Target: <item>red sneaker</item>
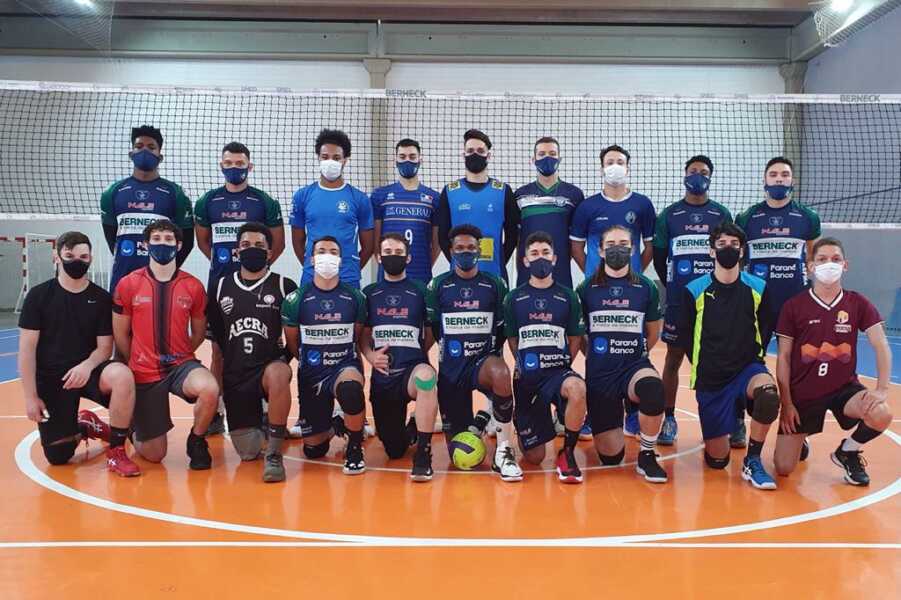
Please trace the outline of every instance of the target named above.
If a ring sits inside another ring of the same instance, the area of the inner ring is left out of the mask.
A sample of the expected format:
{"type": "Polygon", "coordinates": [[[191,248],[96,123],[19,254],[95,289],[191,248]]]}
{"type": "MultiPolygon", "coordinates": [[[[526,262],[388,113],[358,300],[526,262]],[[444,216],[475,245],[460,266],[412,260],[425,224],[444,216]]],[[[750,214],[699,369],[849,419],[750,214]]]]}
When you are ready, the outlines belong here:
{"type": "Polygon", "coordinates": [[[99,418],[94,412],[87,410],[81,410],[78,414],[78,422],[79,430],[90,439],[99,439],[105,442],[109,442],[110,436],[110,426],[99,418]]]}
{"type": "Polygon", "coordinates": [[[107,457],[109,471],[123,477],[131,477],[138,476],[142,473],[139,468],[127,455],[124,446],[116,446],[118,447],[108,449],[106,453],[107,457]]]}
{"type": "Polygon", "coordinates": [[[574,456],[572,452],[565,449],[561,449],[558,454],[555,464],[559,480],[564,483],[568,483],[575,484],[583,482],[583,475],[577,464],[574,456]]]}

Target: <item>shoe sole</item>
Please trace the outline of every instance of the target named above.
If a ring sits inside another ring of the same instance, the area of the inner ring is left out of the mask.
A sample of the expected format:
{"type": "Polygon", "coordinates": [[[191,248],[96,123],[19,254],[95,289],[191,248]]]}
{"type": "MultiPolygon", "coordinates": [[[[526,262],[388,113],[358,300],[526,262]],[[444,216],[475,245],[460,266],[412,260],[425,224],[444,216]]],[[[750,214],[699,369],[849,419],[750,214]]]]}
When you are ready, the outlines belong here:
{"type": "Polygon", "coordinates": [[[493,472],[497,473],[500,477],[502,481],[509,482],[516,482],[524,480],[522,474],[514,476],[506,476],[501,473],[500,468],[493,464],[491,468],[493,472]]]}
{"type": "Polygon", "coordinates": [[[753,480],[750,474],[746,473],[743,468],[742,473],[742,478],[750,483],[754,488],[762,490],[773,490],[777,489],[776,483],[759,484],[753,480]]]}
{"type": "Polygon", "coordinates": [[[830,454],[830,458],[833,463],[842,468],[844,472],[844,481],[849,484],[858,487],[865,487],[869,486],[869,481],[865,482],[857,482],[852,479],[848,473],[845,467],[837,458],[834,452],[830,454]]]}
{"type": "Polygon", "coordinates": [[[366,471],[365,467],[361,469],[349,469],[343,466],[342,470],[345,475],[353,476],[362,474],[366,471]]]}
{"type": "Polygon", "coordinates": [[[190,469],[195,471],[210,470],[212,466],[211,464],[207,465],[193,465],[189,464],[190,469]]]}
{"type": "Polygon", "coordinates": [[[572,484],[579,484],[583,482],[585,476],[579,476],[565,475],[557,469],[558,479],[561,483],[572,484]]]}
{"type": "Polygon", "coordinates": [[[136,477],[141,475],[140,471],[132,473],[124,473],[113,469],[108,467],[109,472],[113,473],[120,477],[124,477],[127,478],[132,477],[136,477]]]}
{"type": "Polygon", "coordinates": [[[657,445],[664,446],[673,446],[675,442],[675,437],[673,440],[665,439],[658,438],[657,443],[657,445]]]}
{"type": "Polygon", "coordinates": [[[641,467],[636,467],[636,471],[639,475],[643,476],[646,481],[653,483],[668,483],[668,477],[657,477],[649,476],[641,467]]]}
{"type": "Polygon", "coordinates": [[[410,474],[411,481],[416,482],[428,482],[432,480],[433,475],[416,475],[410,474]]]}
{"type": "Polygon", "coordinates": [[[264,473],[263,479],[262,477],[263,482],[268,483],[273,483],[282,482],[286,480],[285,474],[281,474],[281,475],[275,478],[271,477],[267,477],[264,473]]]}

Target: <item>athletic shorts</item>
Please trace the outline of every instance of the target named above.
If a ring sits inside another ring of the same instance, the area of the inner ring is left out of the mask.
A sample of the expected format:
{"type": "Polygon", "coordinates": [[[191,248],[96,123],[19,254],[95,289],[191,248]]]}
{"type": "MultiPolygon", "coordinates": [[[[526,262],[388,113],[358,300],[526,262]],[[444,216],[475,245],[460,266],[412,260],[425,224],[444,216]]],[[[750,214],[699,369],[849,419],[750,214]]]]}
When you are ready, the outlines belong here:
{"type": "Polygon", "coordinates": [[[718,390],[708,391],[697,390],[696,394],[703,439],[708,440],[731,434],[735,426],[736,418],[736,400],[747,398],[747,408],[748,414],[753,414],[753,400],[746,396],[747,387],[751,379],[756,375],[769,373],[765,365],[758,362],[752,362],[723,387],[718,390]]]}
{"type": "Polygon", "coordinates": [[[302,437],[314,435],[328,431],[332,428],[332,418],[334,413],[335,397],[334,393],[337,380],[343,371],[353,368],[363,373],[362,365],[357,358],[337,368],[334,372],[325,378],[317,381],[312,381],[308,378],[301,378],[298,372],[298,387],[300,424],[302,437]]]}
{"type": "Polygon", "coordinates": [[[459,378],[454,380],[442,376],[439,369],[437,389],[439,408],[443,422],[448,430],[451,438],[457,433],[464,431],[473,423],[472,398],[472,392],[478,390],[487,396],[491,393],[490,389],[482,389],[478,382],[478,375],[483,363],[493,354],[488,354],[473,360],[464,369],[459,378]]]}
{"type": "Polygon", "coordinates": [[[571,377],[583,378],[574,371],[567,368],[549,370],[538,381],[525,381],[521,378],[513,378],[513,389],[515,402],[514,409],[514,423],[522,450],[527,451],[553,440],[556,435],[555,422],[551,412],[551,405],[555,405],[558,415],[565,416],[565,400],[560,391],[565,380],[571,377]]]}
{"type": "Polygon", "coordinates": [[[407,404],[413,400],[408,394],[408,384],[414,370],[421,364],[428,364],[426,361],[409,366],[401,375],[395,377],[388,383],[380,382],[377,386],[370,378],[370,391],[369,396],[377,435],[385,447],[393,446],[400,451],[409,445],[409,436],[406,429],[407,417],[407,404]]]}
{"type": "Polygon", "coordinates": [[[143,442],[156,438],[165,434],[174,427],[170,414],[169,397],[170,393],[178,396],[190,404],[195,403],[196,398],[187,397],[183,389],[184,382],[192,371],[204,368],[198,360],[189,360],[175,367],[159,382],[136,384],[136,397],[133,421],[134,434],[135,440],[143,442]]]}
{"type": "MultiPolygon", "coordinates": [[[[268,363],[253,374],[245,377],[240,381],[234,384],[224,382],[223,388],[223,400],[226,410],[226,417],[229,431],[247,428],[259,427],[263,425],[263,410],[261,400],[266,400],[266,395],[261,382],[268,363]]],[[[270,362],[285,362],[280,360],[270,362]]]]}
{"type": "Polygon", "coordinates": [[[623,427],[624,419],[624,402],[630,402],[628,395],[629,384],[636,373],[642,369],[654,369],[648,358],[643,357],[622,371],[606,377],[592,377],[587,380],[587,413],[593,435],[623,427]]]}
{"type": "Polygon", "coordinates": [[[844,409],[846,405],[854,395],[867,389],[858,380],[848,384],[837,391],[820,399],[804,403],[800,406],[795,404],[800,420],[800,427],[796,428],[797,433],[812,435],[822,432],[827,410],[832,412],[840,427],[844,430],[848,430],[856,426],[860,420],[846,415],[844,409]]]}
{"type": "Polygon", "coordinates": [[[109,407],[110,397],[101,393],[99,383],[102,371],[114,361],[105,361],[93,369],[85,385],[77,389],[63,389],[63,382],[57,377],[42,378],[36,377],[36,389],[38,397],[43,401],[50,416],[47,422],[38,424],[39,433],[42,445],[47,446],[62,439],[78,435],[77,415],[81,398],[87,398],[104,407],[109,407]]]}
{"type": "Polygon", "coordinates": [[[685,347],[678,334],[678,330],[677,326],[679,321],[680,306],[667,304],[664,315],[664,320],[661,333],[661,340],[668,345],[675,345],[681,347],[685,347]]]}

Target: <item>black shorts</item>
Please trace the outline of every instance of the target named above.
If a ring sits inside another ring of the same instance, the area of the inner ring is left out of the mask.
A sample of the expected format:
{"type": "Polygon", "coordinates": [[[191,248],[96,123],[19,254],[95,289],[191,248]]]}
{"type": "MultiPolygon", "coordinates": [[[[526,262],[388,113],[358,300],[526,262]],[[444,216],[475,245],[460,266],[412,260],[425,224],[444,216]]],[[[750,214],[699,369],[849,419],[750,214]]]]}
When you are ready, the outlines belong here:
{"type": "Polygon", "coordinates": [[[856,426],[860,420],[845,415],[844,409],[849,400],[858,393],[868,389],[858,382],[852,382],[830,395],[819,400],[806,403],[801,406],[796,406],[800,420],[800,427],[797,428],[797,432],[812,435],[822,432],[827,410],[832,412],[840,427],[844,430],[848,430],[856,426]]]}
{"type": "Polygon", "coordinates": [[[437,388],[438,402],[442,420],[449,432],[449,439],[458,433],[466,430],[473,423],[472,396],[472,391],[479,391],[489,397],[492,391],[481,388],[478,383],[478,375],[481,368],[487,358],[492,355],[488,354],[473,361],[463,372],[459,379],[455,380],[442,376],[439,369],[437,388]]]}
{"type": "Polygon", "coordinates": [[[525,381],[520,378],[513,378],[513,389],[515,401],[514,422],[521,449],[525,451],[541,446],[555,438],[556,434],[555,423],[550,408],[553,404],[561,420],[565,413],[565,400],[561,394],[561,389],[565,380],[571,377],[583,378],[568,367],[545,371],[539,381],[525,381]]]}
{"type": "Polygon", "coordinates": [[[223,400],[226,411],[226,418],[229,431],[247,428],[259,427],[263,425],[263,415],[262,400],[266,400],[266,394],[263,388],[262,379],[269,362],[252,374],[244,377],[239,382],[223,382],[223,400]]]}
{"type": "Polygon", "coordinates": [[[169,403],[169,393],[177,395],[190,404],[195,402],[196,398],[187,397],[184,392],[183,385],[189,374],[196,369],[204,368],[198,360],[189,360],[177,366],[169,372],[165,378],[157,382],[136,384],[136,397],[133,421],[134,436],[137,441],[144,442],[164,435],[174,427],[171,419],[169,403]]]}
{"type": "Polygon", "coordinates": [[[408,440],[408,436],[406,428],[407,418],[407,405],[413,400],[407,393],[409,381],[413,372],[419,365],[429,363],[421,362],[410,366],[400,375],[387,384],[374,385],[371,379],[369,397],[372,408],[376,431],[379,438],[385,446],[406,447],[408,440]]]}
{"type": "Polygon", "coordinates": [[[85,385],[77,389],[63,389],[63,382],[57,377],[42,378],[36,377],[36,389],[38,397],[43,401],[50,416],[47,422],[39,423],[38,427],[42,446],[48,446],[60,440],[77,435],[79,431],[77,423],[77,417],[81,398],[87,398],[104,407],[109,408],[110,397],[101,393],[99,384],[102,371],[114,361],[109,360],[102,363],[93,369],[85,385]]]}
{"type": "Polygon", "coordinates": [[[298,372],[299,413],[302,438],[328,431],[332,428],[332,418],[334,410],[335,399],[334,390],[337,379],[344,370],[351,368],[356,369],[362,374],[364,369],[357,359],[340,367],[335,372],[324,379],[317,381],[312,381],[308,378],[301,378],[298,372]]]}
{"type": "Polygon", "coordinates": [[[654,369],[648,358],[642,358],[624,370],[608,377],[593,377],[587,380],[587,410],[592,432],[595,435],[622,427],[624,422],[624,401],[629,401],[628,394],[629,384],[637,371],[647,368],[654,369]]]}

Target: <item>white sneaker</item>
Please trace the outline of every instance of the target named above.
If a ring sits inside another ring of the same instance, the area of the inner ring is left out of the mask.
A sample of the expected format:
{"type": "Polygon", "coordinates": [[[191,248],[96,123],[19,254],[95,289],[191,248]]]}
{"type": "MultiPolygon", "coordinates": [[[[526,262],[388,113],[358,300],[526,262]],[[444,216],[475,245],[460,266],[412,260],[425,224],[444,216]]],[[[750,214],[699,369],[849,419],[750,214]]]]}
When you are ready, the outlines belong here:
{"type": "Polygon", "coordinates": [[[497,432],[499,428],[499,423],[495,419],[493,415],[492,415],[486,427],[485,431],[488,437],[495,438],[497,437],[497,432]]]}
{"type": "Polygon", "coordinates": [[[517,462],[512,448],[506,443],[500,443],[496,450],[492,466],[492,470],[500,474],[501,479],[506,482],[515,482],[523,480],[523,471],[517,462]]]}
{"type": "Polygon", "coordinates": [[[290,439],[302,439],[302,429],[299,421],[293,425],[287,428],[287,437],[290,439]]]}

